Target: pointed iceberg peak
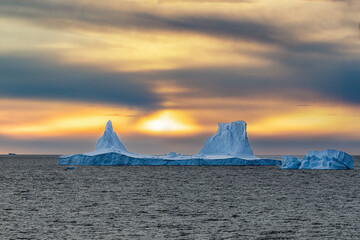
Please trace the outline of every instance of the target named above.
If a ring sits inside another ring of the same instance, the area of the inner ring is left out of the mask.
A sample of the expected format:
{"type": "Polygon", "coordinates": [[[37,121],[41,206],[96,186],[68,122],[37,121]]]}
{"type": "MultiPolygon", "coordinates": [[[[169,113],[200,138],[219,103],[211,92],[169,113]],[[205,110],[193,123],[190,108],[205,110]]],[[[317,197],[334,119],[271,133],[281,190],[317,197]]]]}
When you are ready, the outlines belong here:
{"type": "Polygon", "coordinates": [[[105,130],[103,135],[98,141],[96,145],[96,150],[109,150],[119,152],[128,152],[125,147],[120,140],[117,135],[113,130],[113,128],[111,120],[109,120],[106,125],[105,130]]]}
{"type": "Polygon", "coordinates": [[[109,120],[106,125],[105,130],[106,131],[114,132],[113,131],[113,129],[112,122],[113,121],[109,120]]]}
{"type": "Polygon", "coordinates": [[[246,130],[247,125],[245,121],[237,121],[229,123],[219,123],[217,132],[213,137],[208,138],[203,148],[198,154],[211,155],[221,155],[244,156],[253,156],[254,154],[248,141],[247,134],[247,128],[246,130]]]}

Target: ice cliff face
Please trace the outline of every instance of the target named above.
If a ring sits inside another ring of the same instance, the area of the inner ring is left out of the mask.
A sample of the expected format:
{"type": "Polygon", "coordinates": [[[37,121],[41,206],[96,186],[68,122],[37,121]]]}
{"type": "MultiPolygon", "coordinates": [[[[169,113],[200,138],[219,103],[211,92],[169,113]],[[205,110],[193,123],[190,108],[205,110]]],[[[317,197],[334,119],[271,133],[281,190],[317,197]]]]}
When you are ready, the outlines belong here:
{"type": "Polygon", "coordinates": [[[353,157],[348,154],[344,152],[330,149],[322,151],[309,151],[305,157],[301,161],[295,157],[289,156],[283,156],[282,161],[282,169],[354,169],[354,164],[353,157]]]}
{"type": "Polygon", "coordinates": [[[301,160],[298,159],[298,158],[288,155],[286,156],[282,156],[282,164],[281,168],[284,169],[299,169],[299,168],[301,165],[301,160]]]}
{"type": "Polygon", "coordinates": [[[119,139],[117,135],[113,130],[112,122],[109,120],[106,125],[106,127],[104,133],[100,138],[97,143],[96,146],[96,151],[100,151],[107,150],[125,153],[128,152],[125,147],[119,139]]]}
{"type": "Polygon", "coordinates": [[[217,132],[213,137],[208,138],[203,148],[199,153],[199,155],[230,155],[235,156],[250,155],[254,155],[253,151],[248,141],[247,132],[247,126],[246,122],[242,121],[235,121],[237,122],[225,123],[219,123],[217,132]]]}

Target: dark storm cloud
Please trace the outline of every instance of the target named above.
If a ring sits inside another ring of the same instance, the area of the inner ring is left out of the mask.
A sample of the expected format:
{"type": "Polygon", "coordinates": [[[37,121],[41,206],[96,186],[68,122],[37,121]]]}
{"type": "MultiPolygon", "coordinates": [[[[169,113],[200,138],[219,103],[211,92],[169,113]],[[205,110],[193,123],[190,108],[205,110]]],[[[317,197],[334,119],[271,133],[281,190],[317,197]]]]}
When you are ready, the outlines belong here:
{"type": "Polygon", "coordinates": [[[207,35],[218,38],[229,38],[234,40],[253,41],[276,46],[294,52],[315,52],[336,53],[338,50],[336,45],[328,43],[320,43],[304,42],[298,41],[292,30],[283,28],[267,23],[246,19],[232,19],[226,16],[194,16],[190,15],[176,16],[163,16],[143,11],[126,9],[118,10],[76,3],[62,2],[55,3],[50,1],[30,0],[25,1],[17,0],[4,0],[0,2],[0,15],[24,20],[50,28],[78,28],[96,31],[101,31],[119,29],[133,29],[141,31],[153,31],[160,30],[176,32],[188,32],[207,35]]]}
{"type": "MultiPolygon", "coordinates": [[[[208,96],[215,97],[241,97],[245,98],[251,96],[268,97],[286,99],[300,99],[309,100],[309,98],[314,98],[311,100],[336,101],[353,104],[360,104],[360,73],[358,61],[354,60],[335,60],[313,59],[305,57],[294,60],[277,56],[273,56],[273,61],[279,61],[284,65],[288,64],[292,72],[285,74],[273,74],[271,69],[257,69],[250,71],[239,68],[212,68],[182,69],[141,73],[149,79],[164,79],[164,81],[173,81],[180,85],[193,90],[188,93],[189,96],[204,97],[208,96]]],[[[183,95],[187,93],[180,93],[183,95]]]]}
{"type": "Polygon", "coordinates": [[[354,104],[360,104],[360,96],[359,92],[360,86],[360,72],[359,61],[356,59],[351,59],[345,60],[341,58],[332,58],[326,59],[304,56],[298,57],[289,55],[287,56],[277,56],[278,61],[283,65],[293,70],[292,76],[288,79],[287,84],[295,89],[302,89],[316,93],[329,99],[341,101],[354,104]]]}
{"type": "Polygon", "coordinates": [[[5,97],[62,99],[95,102],[102,102],[145,107],[155,107],[163,100],[148,91],[153,81],[172,81],[178,85],[192,90],[187,93],[181,93],[182,97],[237,97],[241,98],[254,97],[285,99],[297,99],[306,102],[313,100],[318,101],[330,101],[354,104],[360,104],[360,97],[359,92],[360,86],[359,67],[357,61],[300,59],[290,58],[273,57],[274,61],[280,61],[293,70],[291,74],[274,74],[268,69],[257,69],[253,70],[237,68],[187,68],[183,69],[126,73],[105,73],[87,68],[56,66],[47,62],[7,56],[8,57],[0,57],[0,96],[5,97]]]}
{"type": "Polygon", "coordinates": [[[0,97],[6,97],[27,98],[58,99],[119,104],[149,108],[156,106],[160,99],[149,91],[145,83],[140,84],[126,74],[114,73],[106,73],[85,68],[66,67],[59,65],[54,65],[49,62],[32,58],[23,58],[11,56],[0,56],[0,97]]]}

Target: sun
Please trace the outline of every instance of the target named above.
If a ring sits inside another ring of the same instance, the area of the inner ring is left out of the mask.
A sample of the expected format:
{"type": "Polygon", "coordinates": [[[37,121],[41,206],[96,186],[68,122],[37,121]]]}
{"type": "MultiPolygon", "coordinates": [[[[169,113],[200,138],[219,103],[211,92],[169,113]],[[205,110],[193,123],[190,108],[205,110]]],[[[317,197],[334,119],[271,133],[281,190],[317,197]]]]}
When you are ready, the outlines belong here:
{"type": "Polygon", "coordinates": [[[166,111],[162,111],[162,112],[152,115],[151,116],[141,120],[139,123],[138,128],[140,130],[147,133],[163,133],[174,134],[185,133],[190,132],[196,128],[191,122],[188,117],[183,114],[176,112],[166,111]]]}

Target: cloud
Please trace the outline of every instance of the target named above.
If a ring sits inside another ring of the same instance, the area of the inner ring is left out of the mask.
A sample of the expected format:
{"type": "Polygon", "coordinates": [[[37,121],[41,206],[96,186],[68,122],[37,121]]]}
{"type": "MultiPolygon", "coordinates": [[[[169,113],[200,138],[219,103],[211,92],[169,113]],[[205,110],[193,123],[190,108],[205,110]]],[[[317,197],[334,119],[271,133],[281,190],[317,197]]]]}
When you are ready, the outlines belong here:
{"type": "Polygon", "coordinates": [[[150,11],[141,7],[137,9],[133,6],[129,8],[106,8],[102,6],[87,5],[79,3],[63,1],[54,2],[35,0],[31,1],[11,0],[3,0],[0,4],[0,15],[12,18],[20,19],[53,29],[54,28],[83,29],[95,31],[117,30],[156,31],[166,31],[178,33],[190,33],[201,34],[217,38],[223,38],[235,40],[252,41],[272,45],[293,52],[317,52],[334,54],[339,51],[337,44],[322,42],[308,42],[300,41],[296,35],[294,29],[281,27],[260,19],[236,18],[231,17],[220,14],[209,14],[207,15],[183,13],[182,15],[166,15],[150,11]]]}
{"type": "Polygon", "coordinates": [[[309,98],[315,101],[334,101],[360,105],[360,96],[358,92],[360,88],[360,72],[357,60],[329,59],[302,57],[284,58],[281,56],[273,55],[273,61],[279,61],[284,67],[279,69],[261,68],[254,69],[230,68],[193,68],[159,71],[153,71],[141,73],[149,79],[165,79],[162,81],[173,81],[175,84],[192,90],[187,93],[182,91],[181,95],[188,95],[188,97],[238,97],[242,98],[251,97],[259,97],[264,98],[309,100],[309,98]]]}
{"type": "Polygon", "coordinates": [[[292,78],[287,80],[287,83],[294,88],[303,89],[314,94],[318,94],[322,97],[326,97],[328,99],[353,104],[360,104],[360,95],[357,93],[360,88],[360,71],[358,59],[345,59],[341,57],[325,58],[318,58],[310,56],[304,56],[300,57],[292,56],[281,56],[279,59],[285,67],[293,69],[293,74],[292,78]]]}
{"type": "Polygon", "coordinates": [[[255,1],[251,0],[158,0],[158,3],[174,3],[185,2],[189,2],[197,4],[202,3],[229,3],[233,4],[244,3],[252,3],[255,1]]]}
{"type": "Polygon", "coordinates": [[[144,108],[152,108],[157,106],[161,99],[150,91],[146,83],[138,83],[137,80],[126,74],[97,71],[90,68],[82,67],[83,68],[68,67],[52,64],[48,59],[30,58],[11,56],[0,56],[0,83],[1,81],[0,94],[3,97],[43,99],[54,99],[93,102],[98,102],[125,105],[144,108]]]}
{"type": "Polygon", "coordinates": [[[28,58],[12,56],[0,56],[0,80],[2,84],[0,91],[1,96],[17,98],[53,99],[120,104],[138,107],[151,108],[159,108],[165,96],[151,91],[159,82],[170,83],[186,89],[178,93],[180,98],[235,98],[244,99],[248,98],[277,99],[293,99],[305,102],[339,102],[360,105],[360,98],[358,91],[360,84],[358,62],[354,60],[313,58],[306,56],[295,56],[271,55],[272,60],[281,64],[281,68],[265,67],[253,69],[249,67],[245,68],[234,67],[192,68],[183,68],[179,69],[135,72],[104,72],[84,67],[66,67],[35,58],[28,58]]]}

